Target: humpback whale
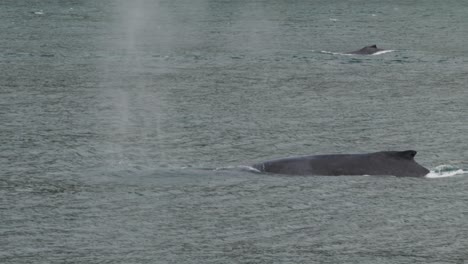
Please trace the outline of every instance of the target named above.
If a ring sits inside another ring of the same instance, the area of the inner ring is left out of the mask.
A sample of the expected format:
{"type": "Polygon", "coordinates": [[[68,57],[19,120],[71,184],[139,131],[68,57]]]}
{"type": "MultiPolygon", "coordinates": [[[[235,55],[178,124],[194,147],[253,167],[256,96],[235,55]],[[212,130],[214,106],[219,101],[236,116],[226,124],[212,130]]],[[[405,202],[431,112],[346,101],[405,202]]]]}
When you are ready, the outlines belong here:
{"type": "Polygon", "coordinates": [[[354,51],[348,52],[345,54],[349,54],[366,55],[371,55],[381,51],[384,51],[384,49],[377,48],[377,47],[374,43],[374,45],[367,46],[361,49],[354,51]]]}
{"type": "Polygon", "coordinates": [[[312,175],[335,176],[370,175],[388,175],[402,177],[422,177],[429,173],[429,170],[417,163],[414,159],[417,152],[413,150],[407,150],[405,151],[385,151],[362,154],[340,154],[316,155],[293,157],[278,159],[254,164],[252,167],[261,172],[290,175],[312,175]]]}

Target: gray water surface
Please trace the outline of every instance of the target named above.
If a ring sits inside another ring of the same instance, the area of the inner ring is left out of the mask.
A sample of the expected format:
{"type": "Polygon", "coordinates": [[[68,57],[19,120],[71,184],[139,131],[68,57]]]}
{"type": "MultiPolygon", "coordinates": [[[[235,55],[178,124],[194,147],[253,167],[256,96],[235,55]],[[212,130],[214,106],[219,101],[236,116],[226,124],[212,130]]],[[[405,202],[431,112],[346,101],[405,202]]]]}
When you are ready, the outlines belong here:
{"type": "Polygon", "coordinates": [[[464,174],[434,179],[383,177],[291,177],[251,173],[236,167],[274,158],[306,154],[347,153],[415,149],[417,162],[434,171],[441,165],[468,170],[468,88],[468,5],[462,1],[291,1],[231,1],[211,0],[189,1],[23,1],[3,0],[0,6],[0,263],[461,263],[468,262],[468,177],[464,174]],[[393,52],[372,56],[350,56],[340,54],[373,44],[393,52]]]}

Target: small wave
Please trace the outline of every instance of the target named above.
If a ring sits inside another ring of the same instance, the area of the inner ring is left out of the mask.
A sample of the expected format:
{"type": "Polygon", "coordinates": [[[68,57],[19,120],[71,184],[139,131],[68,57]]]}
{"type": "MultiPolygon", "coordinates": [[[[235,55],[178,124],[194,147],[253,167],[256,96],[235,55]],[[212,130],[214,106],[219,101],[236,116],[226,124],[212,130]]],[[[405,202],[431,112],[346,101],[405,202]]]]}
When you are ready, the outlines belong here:
{"type": "Polygon", "coordinates": [[[436,167],[432,171],[431,169],[430,173],[425,176],[427,178],[441,178],[450,177],[454,176],[468,173],[468,171],[463,171],[465,170],[449,165],[440,165],[436,167]]]}

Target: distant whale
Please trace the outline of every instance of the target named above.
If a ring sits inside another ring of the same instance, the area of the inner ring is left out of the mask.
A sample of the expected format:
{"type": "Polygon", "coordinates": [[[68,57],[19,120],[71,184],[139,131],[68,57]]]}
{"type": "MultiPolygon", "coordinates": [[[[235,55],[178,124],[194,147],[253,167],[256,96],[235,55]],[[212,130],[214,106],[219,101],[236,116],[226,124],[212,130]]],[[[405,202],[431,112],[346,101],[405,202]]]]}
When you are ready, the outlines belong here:
{"type": "Polygon", "coordinates": [[[381,51],[384,51],[384,49],[377,48],[377,46],[375,45],[370,45],[358,50],[350,52],[345,53],[347,54],[351,54],[364,55],[371,55],[381,51]]]}
{"type": "Polygon", "coordinates": [[[413,150],[407,150],[405,151],[385,151],[363,154],[341,154],[319,155],[293,157],[273,160],[255,164],[252,167],[261,172],[290,175],[320,175],[327,176],[362,175],[389,175],[401,177],[422,177],[429,173],[429,170],[418,164],[414,159],[417,152],[413,150]]]}

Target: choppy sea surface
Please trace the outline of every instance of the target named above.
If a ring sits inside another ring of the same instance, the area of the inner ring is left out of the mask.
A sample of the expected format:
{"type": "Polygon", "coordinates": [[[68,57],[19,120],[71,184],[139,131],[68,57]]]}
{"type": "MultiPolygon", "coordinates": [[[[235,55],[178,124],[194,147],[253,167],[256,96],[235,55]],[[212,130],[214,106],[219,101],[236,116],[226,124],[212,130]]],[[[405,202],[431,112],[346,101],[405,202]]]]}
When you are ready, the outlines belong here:
{"type": "Polygon", "coordinates": [[[1,0],[0,11],[0,263],[451,263],[468,264],[468,44],[468,3],[464,1],[385,1],[177,0],[29,1],[1,0]],[[252,173],[241,166],[268,159],[306,154],[351,153],[417,149],[416,161],[432,171],[427,178],[367,177],[293,177],[252,173]],[[343,55],[371,44],[390,51],[370,56],[343,55]]]}

